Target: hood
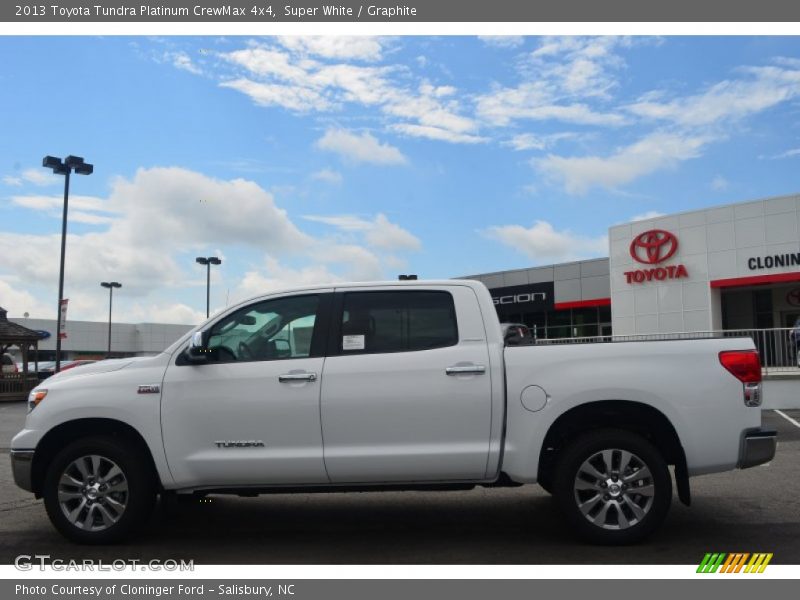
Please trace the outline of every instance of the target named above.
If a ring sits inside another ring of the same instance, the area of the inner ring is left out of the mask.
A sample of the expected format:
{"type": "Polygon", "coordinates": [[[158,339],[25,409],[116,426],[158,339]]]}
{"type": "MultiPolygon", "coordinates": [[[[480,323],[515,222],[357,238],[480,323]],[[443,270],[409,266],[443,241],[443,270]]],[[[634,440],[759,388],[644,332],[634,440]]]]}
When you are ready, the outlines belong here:
{"type": "Polygon", "coordinates": [[[136,357],[117,359],[109,359],[103,360],[90,364],[77,366],[56,374],[44,381],[46,382],[61,381],[71,377],[105,373],[120,370],[134,363],[152,359],[152,357],[136,357]]]}

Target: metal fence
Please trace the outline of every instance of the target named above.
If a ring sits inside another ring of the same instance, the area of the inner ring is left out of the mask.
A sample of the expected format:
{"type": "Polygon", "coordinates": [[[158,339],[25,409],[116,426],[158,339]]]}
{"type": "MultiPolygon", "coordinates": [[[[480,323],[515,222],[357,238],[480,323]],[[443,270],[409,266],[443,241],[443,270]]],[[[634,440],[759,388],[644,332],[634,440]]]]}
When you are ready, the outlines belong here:
{"type": "Polygon", "coordinates": [[[675,333],[601,336],[568,338],[537,339],[535,344],[542,345],[579,344],[594,343],[680,340],[739,337],[750,337],[754,342],[759,353],[765,374],[771,372],[788,372],[797,371],[800,375],[800,358],[798,352],[798,346],[792,333],[792,328],[774,328],[772,329],[742,329],[675,333]]]}

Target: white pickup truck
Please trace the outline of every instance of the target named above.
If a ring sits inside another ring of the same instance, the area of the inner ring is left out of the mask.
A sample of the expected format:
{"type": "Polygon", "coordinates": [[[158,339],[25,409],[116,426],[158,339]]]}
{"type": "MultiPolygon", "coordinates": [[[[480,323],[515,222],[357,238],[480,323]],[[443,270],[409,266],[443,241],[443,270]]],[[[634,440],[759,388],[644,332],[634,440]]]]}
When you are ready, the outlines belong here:
{"type": "Polygon", "coordinates": [[[490,294],[480,282],[451,280],[342,284],[301,288],[251,299],[218,314],[156,356],[104,361],[59,373],[31,391],[25,427],[12,440],[11,458],[16,484],[42,498],[53,525],[68,538],[81,543],[117,542],[137,530],[148,516],[157,495],[221,493],[241,494],[386,489],[448,490],[536,483],[555,495],[568,523],[591,542],[618,544],[639,541],[663,523],[673,496],[671,464],[679,499],[690,504],[689,477],[766,463],[775,455],[776,433],[761,428],[760,362],[751,339],[506,346],[490,294]]]}

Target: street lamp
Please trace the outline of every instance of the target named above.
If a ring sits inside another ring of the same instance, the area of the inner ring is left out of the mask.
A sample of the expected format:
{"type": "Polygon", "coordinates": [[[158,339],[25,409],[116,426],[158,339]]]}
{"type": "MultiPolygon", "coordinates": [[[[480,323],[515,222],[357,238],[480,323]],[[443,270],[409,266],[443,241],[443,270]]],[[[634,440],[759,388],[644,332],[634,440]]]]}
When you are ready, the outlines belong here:
{"type": "Polygon", "coordinates": [[[196,260],[197,263],[207,266],[207,303],[206,318],[210,317],[209,316],[210,300],[210,265],[220,265],[222,261],[217,257],[197,257],[196,260]]]}
{"type": "Polygon", "coordinates": [[[108,343],[107,358],[110,358],[111,352],[111,338],[112,316],[112,307],[113,289],[122,287],[121,283],[113,281],[111,282],[101,282],[101,286],[109,289],[109,311],[108,334],[108,343]]]}
{"type": "Polygon", "coordinates": [[[54,174],[65,175],[61,244],[60,261],[57,323],[56,350],[56,357],[55,372],[60,372],[61,354],[61,326],[62,322],[61,311],[61,306],[63,298],[63,291],[66,237],[68,204],[70,173],[74,170],[76,174],[87,175],[93,174],[93,165],[84,162],[83,158],[70,155],[63,159],[48,155],[43,158],[43,167],[52,169],[54,174]]]}

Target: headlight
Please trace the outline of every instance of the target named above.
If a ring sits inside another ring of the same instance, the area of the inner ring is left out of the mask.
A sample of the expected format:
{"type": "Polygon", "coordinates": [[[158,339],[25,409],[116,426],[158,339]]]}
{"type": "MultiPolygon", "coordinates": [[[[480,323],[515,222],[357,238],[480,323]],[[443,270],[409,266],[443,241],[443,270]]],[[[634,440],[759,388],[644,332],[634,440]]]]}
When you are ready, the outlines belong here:
{"type": "Polygon", "coordinates": [[[29,414],[46,396],[49,390],[45,389],[35,389],[30,392],[28,399],[28,410],[29,414]]]}

